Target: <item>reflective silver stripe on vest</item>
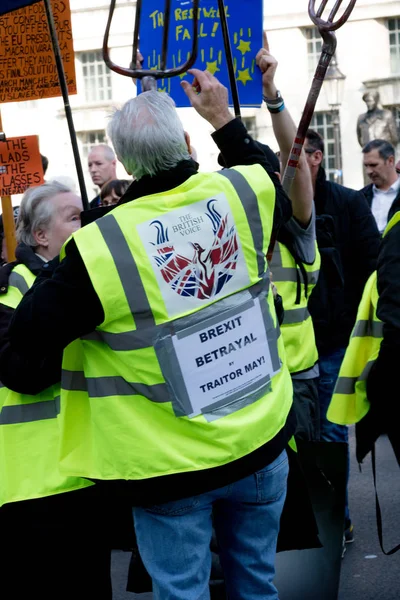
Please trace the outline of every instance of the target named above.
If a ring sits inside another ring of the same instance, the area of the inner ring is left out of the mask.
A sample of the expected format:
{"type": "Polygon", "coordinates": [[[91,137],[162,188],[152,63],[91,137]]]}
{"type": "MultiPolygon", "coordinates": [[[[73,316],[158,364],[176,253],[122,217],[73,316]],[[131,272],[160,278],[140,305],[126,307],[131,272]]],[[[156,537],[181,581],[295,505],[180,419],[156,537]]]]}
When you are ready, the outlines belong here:
{"type": "Polygon", "coordinates": [[[0,413],[0,425],[18,424],[51,419],[56,418],[60,410],[60,398],[59,396],[53,400],[36,402],[36,403],[8,406],[3,406],[3,407],[0,413]]]}
{"type": "Polygon", "coordinates": [[[12,271],[9,278],[9,285],[14,287],[18,289],[21,293],[23,296],[29,289],[29,287],[23,276],[18,273],[14,271],[12,271]]]}
{"type": "Polygon", "coordinates": [[[64,369],[62,369],[61,385],[62,389],[73,391],[80,391],[87,392],[87,381],[83,371],[71,371],[64,369]]]}
{"type": "Polygon", "coordinates": [[[284,309],[284,317],[283,324],[286,325],[291,324],[295,324],[303,322],[310,316],[310,314],[307,307],[303,307],[301,308],[292,309],[288,310],[284,309]]]}
{"type": "MultiPolygon", "coordinates": [[[[270,265],[270,269],[272,273],[272,278],[274,282],[290,282],[297,283],[298,275],[303,283],[303,275],[299,268],[295,267],[284,267],[282,263],[282,256],[279,242],[275,246],[274,251],[270,265]]],[[[319,276],[319,269],[312,271],[307,271],[305,266],[305,271],[307,274],[307,280],[308,284],[316,284],[319,276]]]]}
{"type": "Polygon", "coordinates": [[[98,398],[116,396],[131,396],[138,395],[143,396],[154,402],[161,403],[172,401],[166,384],[161,384],[149,385],[133,382],[129,382],[120,376],[110,376],[106,377],[86,378],[84,372],[74,372],[63,370],[62,375],[62,388],[69,391],[87,391],[90,398],[98,398]]]}
{"type": "Polygon", "coordinates": [[[217,173],[227,178],[231,183],[240,199],[245,210],[252,235],[255,249],[257,254],[258,276],[262,277],[266,269],[266,258],[263,252],[263,230],[261,218],[259,210],[257,196],[244,176],[233,169],[225,169],[217,173]]]}
{"type": "Polygon", "coordinates": [[[360,320],[356,322],[352,335],[352,337],[366,337],[383,338],[383,323],[379,321],[364,320],[360,320]]]}
{"type": "Polygon", "coordinates": [[[336,383],[334,393],[339,394],[343,394],[348,395],[354,394],[356,390],[356,385],[357,381],[361,381],[366,380],[373,365],[375,361],[369,361],[366,365],[363,371],[359,377],[339,377],[336,383]]]}
{"type": "Polygon", "coordinates": [[[121,333],[113,333],[95,330],[95,331],[80,338],[83,340],[102,342],[108,345],[113,351],[125,351],[136,350],[152,346],[157,332],[157,325],[151,328],[135,330],[121,333]]]}
{"type": "Polygon", "coordinates": [[[124,235],[118,223],[113,215],[109,215],[97,221],[97,224],[108,247],[113,259],[129,305],[131,312],[137,316],[136,321],[137,327],[149,327],[155,325],[154,317],[143,285],[138,270],[135,260],[130,250],[124,235]]]}

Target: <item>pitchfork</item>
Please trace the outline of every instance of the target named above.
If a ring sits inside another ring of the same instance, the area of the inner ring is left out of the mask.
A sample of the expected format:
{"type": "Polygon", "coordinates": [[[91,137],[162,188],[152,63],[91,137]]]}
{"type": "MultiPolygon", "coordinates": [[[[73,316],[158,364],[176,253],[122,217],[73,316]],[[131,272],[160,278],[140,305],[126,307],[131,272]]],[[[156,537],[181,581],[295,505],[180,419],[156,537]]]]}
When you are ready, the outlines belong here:
{"type": "Polygon", "coordinates": [[[129,68],[122,67],[117,65],[111,61],[109,51],[108,44],[109,36],[116,0],[111,0],[108,19],[103,42],[103,58],[107,66],[116,73],[129,77],[141,80],[142,88],[145,91],[156,89],[157,84],[157,80],[168,78],[180,75],[185,72],[193,66],[197,58],[198,40],[198,16],[199,0],[193,0],[193,23],[192,46],[191,53],[186,62],[175,68],[167,68],[168,34],[171,12],[171,0],[165,0],[163,33],[160,65],[160,69],[142,69],[136,67],[139,44],[139,36],[140,22],[142,7],[142,0],[137,0],[136,7],[135,24],[133,38],[132,57],[132,61],[129,68]]]}
{"type": "Polygon", "coordinates": [[[323,12],[327,5],[329,0],[322,0],[319,8],[315,12],[315,4],[316,0],[309,0],[308,12],[311,20],[316,25],[323,40],[323,44],[320,58],[315,73],[311,87],[299,125],[284,174],[282,184],[286,192],[289,192],[293,181],[306,134],[310,124],[318,97],[329,65],[332,57],[335,53],[337,41],[334,31],[340,28],[348,19],[356,3],[356,0],[350,0],[348,6],[339,19],[335,23],[334,19],[341,5],[343,0],[337,0],[326,21],[322,19],[323,12]]]}

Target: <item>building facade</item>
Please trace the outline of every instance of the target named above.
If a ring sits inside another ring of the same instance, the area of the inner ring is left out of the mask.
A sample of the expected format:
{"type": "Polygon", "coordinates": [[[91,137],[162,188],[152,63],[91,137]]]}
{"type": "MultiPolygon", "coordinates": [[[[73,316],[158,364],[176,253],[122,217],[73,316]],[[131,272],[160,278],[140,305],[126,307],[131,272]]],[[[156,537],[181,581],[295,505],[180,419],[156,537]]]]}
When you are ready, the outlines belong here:
{"type": "MultiPolygon", "coordinates": [[[[349,20],[337,33],[338,43],[336,57],[339,68],[346,77],[341,105],[332,110],[322,89],[312,124],[324,136],[326,143],[326,168],[331,179],[337,175],[335,157],[340,152],[343,184],[359,189],[363,184],[361,149],[357,141],[356,126],[358,116],[367,110],[361,96],[368,89],[378,89],[382,105],[392,110],[400,129],[400,5],[398,0],[359,0],[349,20]],[[339,138],[334,136],[334,120],[339,121],[339,138]]],[[[106,131],[107,121],[114,108],[120,106],[137,92],[132,80],[109,71],[104,64],[101,51],[109,4],[108,0],[70,0],[71,6],[78,94],[70,97],[73,116],[87,187],[89,199],[97,193],[87,171],[87,155],[91,146],[101,142],[108,142],[106,131]]],[[[264,27],[267,31],[271,50],[279,62],[277,84],[297,123],[302,112],[321,49],[321,39],[317,30],[312,24],[307,13],[308,0],[264,0],[264,27]]],[[[41,153],[49,158],[49,168],[45,178],[69,177],[78,189],[75,167],[62,98],[5,104],[1,106],[4,130],[8,136],[38,134],[41,153]]],[[[135,2],[131,0],[118,0],[110,36],[110,53],[112,61],[124,67],[130,64],[135,11],[135,2]]],[[[210,137],[211,129],[191,108],[178,109],[184,126],[190,135],[202,170],[213,170],[217,168],[218,151],[210,137]]],[[[264,106],[258,109],[243,109],[243,119],[250,132],[258,139],[277,149],[268,112],[264,106]]],[[[118,165],[118,177],[127,177],[123,167],[118,165]]]]}

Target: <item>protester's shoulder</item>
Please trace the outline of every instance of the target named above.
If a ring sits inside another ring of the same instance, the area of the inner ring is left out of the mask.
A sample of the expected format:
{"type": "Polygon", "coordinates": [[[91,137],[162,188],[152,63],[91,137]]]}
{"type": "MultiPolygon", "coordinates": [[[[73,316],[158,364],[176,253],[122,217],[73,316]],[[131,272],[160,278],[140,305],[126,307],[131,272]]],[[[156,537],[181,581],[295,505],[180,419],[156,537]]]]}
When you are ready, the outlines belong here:
{"type": "Polygon", "coordinates": [[[1,301],[1,297],[5,295],[8,291],[9,279],[11,274],[13,270],[19,263],[16,261],[4,264],[0,268],[0,303],[1,301]]]}
{"type": "Polygon", "coordinates": [[[389,222],[387,230],[383,236],[381,244],[381,250],[383,257],[385,254],[385,249],[392,249],[396,248],[395,253],[399,255],[400,259],[400,210],[393,215],[393,216],[390,222],[389,222]]]}
{"type": "Polygon", "coordinates": [[[331,186],[333,194],[339,204],[344,208],[345,208],[353,214],[364,213],[368,213],[372,215],[369,208],[365,193],[361,190],[357,190],[332,182],[326,182],[331,186]]]}
{"type": "Polygon", "coordinates": [[[372,190],[373,184],[371,183],[361,188],[360,192],[362,192],[367,198],[371,193],[372,195],[372,190]]]}

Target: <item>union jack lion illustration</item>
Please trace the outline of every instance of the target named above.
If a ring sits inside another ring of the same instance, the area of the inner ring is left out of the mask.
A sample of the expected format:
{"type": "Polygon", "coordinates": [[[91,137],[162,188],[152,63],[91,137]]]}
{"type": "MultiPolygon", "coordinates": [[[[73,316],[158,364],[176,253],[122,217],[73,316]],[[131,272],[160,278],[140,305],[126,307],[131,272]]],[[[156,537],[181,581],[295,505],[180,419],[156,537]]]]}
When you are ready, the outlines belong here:
{"type": "Polygon", "coordinates": [[[211,199],[207,204],[206,216],[210,219],[214,236],[211,248],[205,248],[199,243],[187,242],[193,249],[193,254],[189,257],[176,253],[173,243],[169,241],[168,230],[158,219],[149,224],[157,229],[157,241],[152,244],[157,252],[152,256],[163,278],[175,292],[182,296],[193,297],[199,299],[209,299],[218,294],[226,283],[232,278],[235,272],[239,254],[238,247],[237,234],[234,226],[228,228],[228,214],[222,218],[215,206],[217,199],[211,199]]]}

